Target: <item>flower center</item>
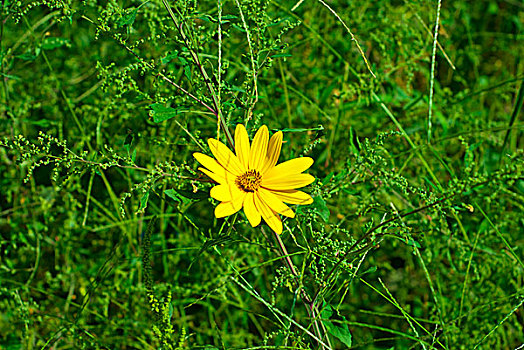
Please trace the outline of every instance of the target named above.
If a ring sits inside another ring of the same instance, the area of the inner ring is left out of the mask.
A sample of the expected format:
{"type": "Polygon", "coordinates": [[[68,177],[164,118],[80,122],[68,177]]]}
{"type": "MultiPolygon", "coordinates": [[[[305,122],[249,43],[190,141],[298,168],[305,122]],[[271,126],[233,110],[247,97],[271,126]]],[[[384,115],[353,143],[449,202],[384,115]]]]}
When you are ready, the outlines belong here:
{"type": "Polygon", "coordinates": [[[262,178],[261,174],[256,170],[249,170],[242,175],[237,177],[235,181],[236,185],[242,190],[246,192],[253,192],[257,190],[260,186],[262,178]]]}

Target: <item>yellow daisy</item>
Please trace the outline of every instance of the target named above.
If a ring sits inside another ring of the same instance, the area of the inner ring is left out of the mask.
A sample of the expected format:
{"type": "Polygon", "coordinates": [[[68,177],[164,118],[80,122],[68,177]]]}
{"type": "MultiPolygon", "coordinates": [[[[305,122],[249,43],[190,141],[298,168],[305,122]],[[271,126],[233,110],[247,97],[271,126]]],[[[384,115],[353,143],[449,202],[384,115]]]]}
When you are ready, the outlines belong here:
{"type": "Polygon", "coordinates": [[[231,215],[244,208],[244,212],[250,224],[254,227],[261,223],[261,218],[277,233],[282,233],[282,222],[279,214],[293,218],[296,214],[284,203],[293,204],[311,204],[313,200],[310,195],[295,189],[310,185],[315,179],[311,174],[301,174],[313,164],[313,159],[309,157],[296,158],[276,165],[280,154],[282,142],[282,131],[277,132],[269,139],[268,128],[264,125],[257,131],[251,146],[245,126],[238,124],[235,131],[235,147],[236,155],[223,143],[215,139],[208,139],[209,147],[216,160],[202,153],[193,153],[197,161],[206,168],[197,168],[219,184],[212,188],[210,193],[211,197],[222,202],[215,209],[215,216],[219,218],[231,215]]]}

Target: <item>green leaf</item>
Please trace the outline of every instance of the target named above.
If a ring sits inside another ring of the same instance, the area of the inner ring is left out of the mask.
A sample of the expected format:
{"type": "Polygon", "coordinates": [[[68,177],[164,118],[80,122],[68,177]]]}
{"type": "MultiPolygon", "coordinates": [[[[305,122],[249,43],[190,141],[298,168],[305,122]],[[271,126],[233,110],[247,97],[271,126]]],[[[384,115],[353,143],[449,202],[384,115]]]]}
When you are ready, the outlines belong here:
{"type": "Polygon", "coordinates": [[[38,56],[40,52],[40,48],[37,48],[34,53],[30,50],[29,50],[24,53],[20,55],[17,55],[16,57],[25,61],[34,61],[38,56]]]}
{"type": "Polygon", "coordinates": [[[203,21],[210,23],[217,23],[218,21],[218,20],[211,16],[207,14],[204,15],[196,17],[203,21]]]}
{"type": "Polygon", "coordinates": [[[41,127],[48,127],[51,125],[56,125],[56,122],[51,120],[45,119],[34,120],[26,119],[22,119],[23,122],[28,124],[35,125],[41,127]]]}
{"type": "MultiPolygon", "coordinates": [[[[207,14],[197,17],[199,19],[209,23],[218,23],[218,18],[215,18],[207,14]]],[[[229,19],[236,19],[237,17],[233,15],[226,15],[221,17],[221,24],[225,24],[230,22],[229,19]]]]}
{"type": "Polygon", "coordinates": [[[341,191],[346,194],[351,195],[357,195],[359,192],[359,190],[355,188],[343,188],[341,191]]]}
{"type": "Polygon", "coordinates": [[[177,189],[176,192],[180,195],[186,198],[193,199],[198,199],[196,200],[204,199],[209,197],[209,194],[202,191],[194,192],[193,191],[177,189]]]}
{"type": "Polygon", "coordinates": [[[438,192],[439,190],[433,183],[430,179],[425,176],[423,176],[423,179],[432,187],[435,192],[438,192]]]}
{"type": "Polygon", "coordinates": [[[140,205],[138,211],[137,209],[137,213],[143,213],[147,206],[148,201],[150,192],[148,191],[141,197],[140,201],[140,205]]]}
{"type": "Polygon", "coordinates": [[[165,107],[162,103],[156,103],[149,106],[152,109],[149,114],[153,119],[153,123],[160,123],[167,120],[172,118],[179,114],[188,111],[184,108],[179,108],[177,109],[169,107],[165,107]]]}
{"type": "Polygon", "coordinates": [[[164,64],[165,64],[178,57],[178,51],[174,51],[174,52],[169,53],[164,57],[161,58],[161,63],[164,64]]]}
{"type": "Polygon", "coordinates": [[[312,206],[315,212],[326,222],[328,222],[330,216],[330,212],[325,201],[322,197],[318,196],[317,196],[313,198],[314,200],[312,204],[312,206]]]}
{"type": "Polygon", "coordinates": [[[3,74],[5,73],[0,72],[0,76],[2,76],[8,79],[19,80],[21,80],[21,78],[17,76],[8,74],[3,74]]]}
{"type": "Polygon", "coordinates": [[[363,272],[362,272],[357,276],[363,276],[363,275],[375,272],[377,269],[377,267],[375,266],[373,266],[369,268],[363,272]]]}
{"type": "Polygon", "coordinates": [[[132,133],[128,133],[124,141],[124,148],[126,149],[128,156],[129,154],[130,148],[134,138],[134,134],[132,133]]]}
{"type": "Polygon", "coordinates": [[[180,198],[177,192],[173,189],[169,189],[164,191],[165,198],[164,196],[164,198],[168,204],[177,207],[181,204],[189,200],[182,198],[180,198]]]}
{"type": "Polygon", "coordinates": [[[192,66],[187,65],[185,66],[184,67],[184,75],[190,80],[192,80],[191,67],[192,66]]]}
{"type": "Polygon", "coordinates": [[[503,144],[501,150],[500,157],[502,158],[504,151],[506,145],[514,124],[521,109],[524,99],[524,80],[522,80],[519,88],[518,95],[516,99],[512,113],[504,139],[503,144]]]}
{"type": "Polygon", "coordinates": [[[322,181],[322,185],[324,186],[329,183],[331,179],[332,179],[334,175],[334,171],[330,172],[322,181]]]}
{"type": "Polygon", "coordinates": [[[238,26],[237,24],[233,24],[232,27],[238,30],[243,33],[247,32],[246,31],[243,27],[238,26]]]}
{"type": "Polygon", "coordinates": [[[399,240],[405,244],[409,246],[420,248],[421,248],[421,244],[417,241],[412,239],[409,239],[393,235],[391,236],[399,240]]]}
{"type": "Polygon", "coordinates": [[[412,239],[408,239],[410,240],[406,240],[405,243],[409,246],[418,247],[416,248],[421,248],[421,247],[420,243],[412,239]]]}
{"type": "Polygon", "coordinates": [[[270,57],[274,58],[285,57],[292,57],[292,55],[287,53],[282,53],[278,54],[272,55],[270,57]]]}
{"type": "Polygon", "coordinates": [[[352,337],[347,326],[348,325],[340,326],[336,326],[334,325],[330,327],[327,327],[329,333],[337,338],[344,344],[349,347],[351,346],[352,342],[352,337]]]}
{"type": "Polygon", "coordinates": [[[278,25],[284,22],[290,22],[294,19],[292,17],[288,16],[284,17],[283,17],[277,20],[275,20],[268,24],[268,27],[270,27],[278,25]]]}
{"type": "Polygon", "coordinates": [[[50,50],[64,46],[68,47],[71,45],[70,40],[64,38],[56,37],[46,37],[43,42],[41,47],[45,50],[50,50]]]}
{"type": "Polygon", "coordinates": [[[355,155],[359,155],[360,154],[361,146],[356,132],[351,126],[350,129],[350,138],[349,136],[350,148],[351,152],[355,155]]]}
{"type": "Polygon", "coordinates": [[[132,26],[136,18],[137,12],[138,12],[138,8],[131,10],[126,10],[126,14],[121,17],[117,22],[118,27],[121,27],[125,25],[132,26]]]}
{"type": "MultiPolygon", "coordinates": [[[[327,329],[328,333],[340,340],[346,347],[351,347],[352,343],[352,336],[347,325],[343,323],[338,322],[335,325],[331,320],[334,319],[332,306],[326,303],[321,313],[322,318],[322,322],[327,329]]],[[[346,318],[342,316],[338,316],[337,318],[342,318],[341,322],[346,322],[346,318]]]]}
{"type": "Polygon", "coordinates": [[[204,252],[208,249],[214,246],[221,245],[222,245],[228,242],[233,241],[233,239],[231,235],[227,233],[221,235],[216,238],[208,239],[203,243],[188,267],[188,271],[190,270],[192,266],[202,254],[204,252]]]}
{"type": "Polygon", "coordinates": [[[287,128],[280,130],[283,132],[299,132],[316,131],[320,131],[324,130],[324,126],[320,125],[316,128],[308,128],[310,129],[304,128],[287,128]]]}
{"type": "Polygon", "coordinates": [[[169,189],[164,191],[164,194],[176,202],[180,202],[180,198],[179,200],[177,193],[174,189],[169,189]]]}
{"type": "MultiPolygon", "coordinates": [[[[229,88],[232,90],[232,91],[244,93],[246,92],[246,90],[240,87],[233,85],[229,88]]],[[[235,107],[237,106],[235,105],[234,105],[235,107]]]]}

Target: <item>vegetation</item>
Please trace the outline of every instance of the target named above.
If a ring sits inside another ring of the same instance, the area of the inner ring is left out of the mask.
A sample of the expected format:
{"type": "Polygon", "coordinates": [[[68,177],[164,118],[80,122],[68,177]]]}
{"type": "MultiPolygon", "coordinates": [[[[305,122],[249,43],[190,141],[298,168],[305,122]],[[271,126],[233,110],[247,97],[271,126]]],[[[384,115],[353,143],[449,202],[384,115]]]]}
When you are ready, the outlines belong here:
{"type": "Polygon", "coordinates": [[[524,324],[524,188],[521,109],[524,98],[523,4],[518,1],[293,1],[247,0],[189,1],[1,0],[0,21],[0,349],[521,349],[524,324]],[[220,219],[213,217],[217,202],[208,195],[214,182],[199,170],[193,152],[211,155],[206,139],[217,138],[229,145],[237,123],[246,125],[250,138],[264,124],[272,134],[283,130],[284,141],[279,162],[307,155],[316,161],[308,171],[317,180],[303,190],[313,196],[313,204],[292,207],[297,217],[283,219],[283,233],[277,236],[263,223],[253,229],[243,212],[220,219]]]}

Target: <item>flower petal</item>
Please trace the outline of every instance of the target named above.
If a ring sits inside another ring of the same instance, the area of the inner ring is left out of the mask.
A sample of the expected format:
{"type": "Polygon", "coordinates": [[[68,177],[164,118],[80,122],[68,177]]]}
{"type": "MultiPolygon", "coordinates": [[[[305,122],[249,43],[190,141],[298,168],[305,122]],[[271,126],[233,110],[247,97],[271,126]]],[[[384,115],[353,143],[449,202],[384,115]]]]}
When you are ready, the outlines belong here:
{"type": "Polygon", "coordinates": [[[268,147],[268,143],[269,133],[267,128],[264,124],[257,132],[255,136],[250,150],[249,163],[249,169],[260,170],[265,161],[268,147]]]}
{"type": "Polygon", "coordinates": [[[232,201],[231,201],[234,207],[239,209],[236,210],[240,210],[243,206],[244,200],[247,194],[248,193],[238,190],[237,194],[233,196],[232,201]]]}
{"type": "Polygon", "coordinates": [[[218,219],[219,218],[231,215],[239,211],[242,207],[246,193],[244,192],[239,191],[240,195],[236,197],[232,198],[232,200],[227,202],[223,202],[217,205],[215,209],[215,215],[218,219]]]}
{"type": "Polygon", "coordinates": [[[233,198],[238,197],[240,190],[234,184],[233,186],[221,184],[213,187],[210,192],[210,196],[215,199],[220,201],[223,202],[231,201],[232,199],[233,198]]]}
{"type": "Polygon", "coordinates": [[[239,160],[229,148],[221,142],[215,139],[208,139],[208,143],[211,151],[217,160],[219,164],[233,174],[237,176],[244,174],[245,170],[239,160]]]}
{"type": "Polygon", "coordinates": [[[227,184],[226,178],[219,175],[210,171],[205,168],[201,167],[200,167],[197,169],[201,171],[204,173],[208,176],[213,180],[218,183],[223,184],[227,184]]]}
{"type": "Polygon", "coordinates": [[[244,200],[243,209],[244,207],[244,212],[248,220],[252,227],[255,227],[260,224],[261,220],[261,215],[257,208],[256,207],[254,201],[254,193],[250,192],[248,192],[244,200]]]}
{"type": "Polygon", "coordinates": [[[282,234],[282,222],[278,214],[274,211],[266,204],[260,199],[258,194],[254,194],[254,199],[255,205],[264,220],[272,230],[278,234],[282,234]]]}
{"type": "Polygon", "coordinates": [[[283,134],[281,130],[273,135],[270,139],[268,147],[267,155],[266,160],[261,172],[263,175],[267,171],[274,167],[278,160],[280,153],[282,144],[283,134]]]}
{"type": "Polygon", "coordinates": [[[217,205],[214,212],[216,218],[220,218],[224,217],[229,216],[237,212],[240,208],[235,208],[232,203],[231,201],[229,202],[223,202],[217,205]]]}
{"type": "Polygon", "coordinates": [[[238,158],[241,163],[245,169],[248,169],[249,158],[250,154],[250,149],[249,138],[246,130],[243,124],[237,124],[235,132],[235,151],[238,158]]]}
{"type": "Polygon", "coordinates": [[[300,158],[295,158],[282,163],[272,168],[265,174],[264,173],[264,178],[268,180],[270,179],[284,177],[288,177],[293,174],[298,174],[308,169],[314,162],[312,158],[308,157],[302,157],[300,158]]]}
{"type": "Polygon", "coordinates": [[[275,195],[282,201],[286,203],[293,204],[302,204],[300,205],[310,204],[313,202],[313,198],[308,194],[304,192],[297,190],[272,190],[271,192],[275,195]]]}
{"type": "Polygon", "coordinates": [[[276,196],[270,191],[263,188],[258,189],[258,194],[261,200],[262,200],[273,210],[283,215],[291,218],[295,217],[295,212],[285,204],[276,196]]]}
{"type": "Polygon", "coordinates": [[[267,189],[274,190],[289,190],[303,187],[308,185],[312,183],[315,179],[312,175],[308,174],[294,174],[290,177],[288,173],[288,177],[281,177],[269,179],[263,178],[261,184],[262,187],[267,189]]]}
{"type": "Polygon", "coordinates": [[[209,170],[223,178],[231,178],[235,176],[231,174],[231,173],[214,159],[204,154],[196,152],[197,153],[193,153],[194,158],[201,164],[209,170]]]}
{"type": "Polygon", "coordinates": [[[222,184],[234,184],[235,182],[236,176],[226,171],[222,171],[222,174],[218,174],[208,170],[208,169],[201,167],[197,168],[204,173],[216,182],[222,184]]]}

